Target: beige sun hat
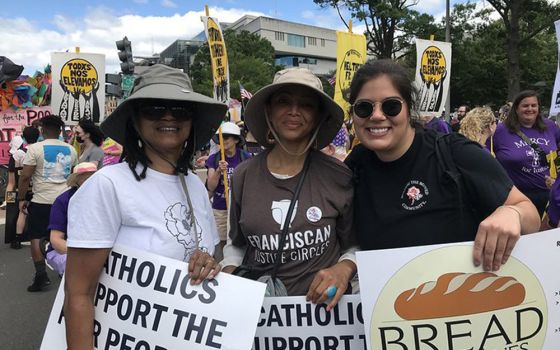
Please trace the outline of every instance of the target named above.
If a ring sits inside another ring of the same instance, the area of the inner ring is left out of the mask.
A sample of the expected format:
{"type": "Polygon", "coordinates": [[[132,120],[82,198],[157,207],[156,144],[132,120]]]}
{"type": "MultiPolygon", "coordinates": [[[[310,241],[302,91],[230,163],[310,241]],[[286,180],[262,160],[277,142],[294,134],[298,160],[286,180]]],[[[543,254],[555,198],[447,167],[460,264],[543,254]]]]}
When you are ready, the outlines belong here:
{"type": "Polygon", "coordinates": [[[194,92],[189,76],[180,70],[159,63],[148,68],[137,76],[130,96],[119,105],[101,124],[102,131],[108,136],[120,144],[124,145],[126,124],[134,112],[132,106],[139,100],[155,99],[182,102],[186,102],[194,107],[193,125],[195,138],[195,149],[200,149],[207,144],[218,128],[226,115],[227,106],[207,96],[194,92]]]}
{"type": "Polygon", "coordinates": [[[70,187],[77,187],[78,185],[78,177],[83,174],[89,173],[93,173],[97,171],[97,166],[95,163],[91,162],[82,162],[75,166],[73,170],[72,174],[69,175],[67,179],[67,185],[70,187]]]}
{"type": "Polygon", "coordinates": [[[269,129],[265,115],[265,108],[270,96],[280,89],[287,86],[298,85],[308,88],[316,92],[324,108],[324,114],[320,123],[316,139],[313,145],[316,149],[321,149],[329,144],[337,133],[343,123],[344,113],[341,107],[328,95],[323,91],[323,87],[320,79],[312,73],[309,69],[305,68],[294,67],[282,70],[276,73],[273,83],[264,87],[254,94],[245,108],[244,119],[249,130],[259,144],[265,147],[270,147],[274,144],[268,143],[268,135],[269,129]]]}

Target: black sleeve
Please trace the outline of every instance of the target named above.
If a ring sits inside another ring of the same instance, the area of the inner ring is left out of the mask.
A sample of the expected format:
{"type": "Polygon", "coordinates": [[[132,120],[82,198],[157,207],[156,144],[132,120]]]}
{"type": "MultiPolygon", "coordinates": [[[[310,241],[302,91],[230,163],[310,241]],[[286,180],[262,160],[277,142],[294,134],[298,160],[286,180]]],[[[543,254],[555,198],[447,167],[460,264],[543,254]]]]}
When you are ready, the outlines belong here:
{"type": "Polygon", "coordinates": [[[15,161],[12,155],[10,155],[9,159],[8,168],[8,172],[16,173],[15,161]]]}
{"type": "Polygon", "coordinates": [[[505,202],[513,186],[513,183],[503,168],[495,158],[488,152],[483,149],[477,144],[464,140],[459,140],[452,143],[452,152],[454,160],[458,169],[462,175],[465,190],[473,205],[476,205],[477,212],[483,219],[490,215],[496,208],[505,202]]]}

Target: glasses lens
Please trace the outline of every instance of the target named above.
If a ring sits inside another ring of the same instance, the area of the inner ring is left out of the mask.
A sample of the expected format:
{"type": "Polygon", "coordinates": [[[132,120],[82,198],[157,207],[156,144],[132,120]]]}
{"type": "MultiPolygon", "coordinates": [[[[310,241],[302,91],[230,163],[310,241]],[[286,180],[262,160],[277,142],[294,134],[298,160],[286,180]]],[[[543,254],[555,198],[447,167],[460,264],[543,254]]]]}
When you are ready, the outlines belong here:
{"type": "Polygon", "coordinates": [[[191,119],[191,110],[186,106],[170,106],[168,108],[175,119],[187,120],[191,119]]]}
{"type": "Polygon", "coordinates": [[[381,107],[384,114],[389,117],[394,117],[396,116],[401,112],[402,108],[402,101],[401,101],[397,99],[388,99],[383,101],[381,107]]]}
{"type": "Polygon", "coordinates": [[[148,105],[144,106],[140,106],[139,110],[141,115],[145,118],[149,120],[155,120],[163,118],[168,111],[175,119],[186,120],[191,119],[191,113],[190,109],[186,106],[175,106],[153,105],[148,105]]]}
{"type": "Polygon", "coordinates": [[[358,101],[360,102],[355,103],[353,107],[354,113],[357,117],[364,118],[368,118],[373,112],[374,107],[372,103],[368,101],[358,101]]]}
{"type": "Polygon", "coordinates": [[[140,114],[147,119],[154,120],[161,118],[165,115],[167,108],[164,106],[147,105],[145,106],[141,106],[139,110],[140,110],[140,114]]]}

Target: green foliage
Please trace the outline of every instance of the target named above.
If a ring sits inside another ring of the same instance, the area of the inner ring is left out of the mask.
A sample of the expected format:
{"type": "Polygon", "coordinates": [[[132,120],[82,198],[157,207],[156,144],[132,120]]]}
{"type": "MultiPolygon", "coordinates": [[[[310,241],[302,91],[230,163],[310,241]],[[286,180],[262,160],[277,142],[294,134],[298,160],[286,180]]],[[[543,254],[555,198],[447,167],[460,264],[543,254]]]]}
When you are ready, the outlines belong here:
{"type": "MultiPolygon", "coordinates": [[[[225,30],[224,35],[230,72],[230,94],[232,98],[240,100],[239,82],[249,91],[253,93],[265,85],[270,84],[277,69],[274,63],[274,49],[271,43],[267,39],[263,38],[256,34],[252,34],[246,31],[237,33],[232,30],[225,30]]],[[[212,77],[209,48],[207,42],[201,46],[196,55],[191,70],[194,89],[198,92],[212,96],[212,77]]]]}

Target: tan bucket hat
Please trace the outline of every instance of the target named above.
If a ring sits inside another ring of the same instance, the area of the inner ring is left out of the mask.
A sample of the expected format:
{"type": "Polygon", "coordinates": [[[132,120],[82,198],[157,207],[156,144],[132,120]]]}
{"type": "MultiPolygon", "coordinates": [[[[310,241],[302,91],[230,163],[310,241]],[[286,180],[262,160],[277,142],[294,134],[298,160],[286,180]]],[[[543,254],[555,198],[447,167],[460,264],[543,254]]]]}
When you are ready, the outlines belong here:
{"type": "Polygon", "coordinates": [[[276,73],[272,84],[265,86],[253,95],[246,107],[244,117],[245,122],[249,130],[259,144],[265,147],[271,147],[273,144],[268,143],[268,134],[269,130],[265,115],[265,105],[269,100],[271,95],[281,88],[292,85],[299,85],[310,89],[317,93],[324,108],[324,115],[320,116],[322,119],[314,146],[318,149],[322,149],[330,143],[341,127],[344,117],[344,113],[341,107],[329,96],[323,91],[323,87],[320,79],[312,73],[309,69],[305,68],[294,67],[282,70],[276,73]]]}
{"type": "Polygon", "coordinates": [[[161,64],[157,64],[150,67],[138,75],[134,82],[134,86],[130,96],[119,105],[101,124],[102,131],[108,136],[120,144],[124,144],[126,124],[128,119],[132,117],[134,111],[132,107],[137,100],[144,100],[153,99],[186,102],[194,106],[193,124],[195,139],[195,149],[199,149],[206,145],[221,124],[227,112],[227,106],[211,98],[193,91],[190,78],[183,71],[161,64]]]}

